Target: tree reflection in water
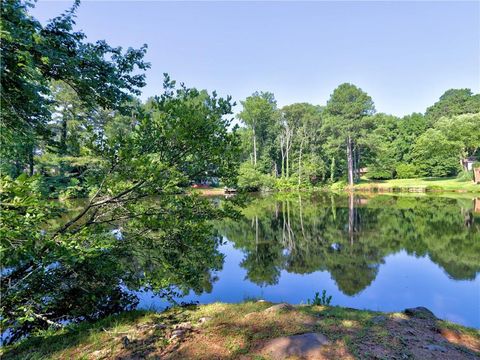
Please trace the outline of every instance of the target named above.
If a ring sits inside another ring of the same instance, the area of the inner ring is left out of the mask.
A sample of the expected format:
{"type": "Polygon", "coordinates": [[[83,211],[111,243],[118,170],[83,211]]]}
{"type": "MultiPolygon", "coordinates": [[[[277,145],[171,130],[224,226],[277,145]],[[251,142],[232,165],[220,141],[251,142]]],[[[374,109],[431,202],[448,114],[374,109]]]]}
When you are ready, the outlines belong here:
{"type": "Polygon", "coordinates": [[[427,256],[452,278],[458,280],[474,279],[480,270],[480,215],[474,212],[475,204],[471,199],[452,198],[433,196],[359,196],[355,195],[343,196],[323,194],[319,196],[308,197],[304,195],[257,198],[243,211],[244,218],[237,221],[227,220],[218,225],[219,231],[245,253],[241,266],[246,269],[248,279],[261,286],[277,284],[282,270],[292,273],[303,274],[319,271],[328,271],[344,294],[355,295],[370,285],[377,276],[379,267],[386,256],[405,250],[408,254],[420,257],[427,256]]]}

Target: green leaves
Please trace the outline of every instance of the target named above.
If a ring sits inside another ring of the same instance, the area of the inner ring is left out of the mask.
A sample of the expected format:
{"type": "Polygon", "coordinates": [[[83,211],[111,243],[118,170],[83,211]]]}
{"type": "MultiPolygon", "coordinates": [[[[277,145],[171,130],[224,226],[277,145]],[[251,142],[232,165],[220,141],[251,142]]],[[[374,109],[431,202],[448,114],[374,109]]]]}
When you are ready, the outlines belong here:
{"type": "Polygon", "coordinates": [[[460,160],[462,153],[462,143],[450,140],[438,130],[433,129],[429,129],[416,140],[413,150],[413,156],[414,164],[420,169],[421,175],[425,176],[442,177],[456,175],[460,168],[460,160]]]}
{"type": "MultiPolygon", "coordinates": [[[[94,131],[89,146],[95,160],[95,172],[86,178],[91,180],[95,190],[90,198],[61,218],[50,201],[44,199],[35,182],[42,178],[23,175],[14,180],[7,178],[3,179],[2,202],[10,208],[1,207],[6,219],[0,228],[2,239],[2,254],[10,254],[5,265],[9,267],[1,283],[2,298],[1,315],[11,334],[10,341],[56,323],[94,319],[134,307],[138,298],[130,291],[150,289],[161,296],[171,297],[194,291],[209,291],[215,279],[210,271],[221,269],[224,257],[216,250],[223,240],[216,235],[208,221],[225,216],[226,211],[213,205],[210,201],[188,194],[190,182],[217,177],[232,181],[236,175],[237,140],[235,131],[228,131],[231,100],[183,86],[177,89],[169,80],[165,93],[142,106],[135,112],[131,126],[118,131],[94,131]],[[33,318],[17,311],[23,307],[28,308],[33,318]]],[[[81,185],[79,181],[69,181],[69,190],[81,185]]],[[[113,120],[121,122],[124,118],[118,114],[113,120]]],[[[59,158],[46,159],[54,164],[59,158]]]]}

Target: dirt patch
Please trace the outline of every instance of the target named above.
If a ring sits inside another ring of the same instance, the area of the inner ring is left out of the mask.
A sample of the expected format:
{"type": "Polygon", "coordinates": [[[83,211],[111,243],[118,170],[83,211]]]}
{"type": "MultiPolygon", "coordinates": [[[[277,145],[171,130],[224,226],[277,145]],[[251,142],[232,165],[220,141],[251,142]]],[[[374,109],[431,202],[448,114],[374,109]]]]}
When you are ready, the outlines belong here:
{"type": "Polygon", "coordinates": [[[444,329],[440,329],[440,333],[445,339],[451,343],[463,346],[473,351],[480,353],[480,339],[468,334],[462,334],[459,330],[444,329]]]}

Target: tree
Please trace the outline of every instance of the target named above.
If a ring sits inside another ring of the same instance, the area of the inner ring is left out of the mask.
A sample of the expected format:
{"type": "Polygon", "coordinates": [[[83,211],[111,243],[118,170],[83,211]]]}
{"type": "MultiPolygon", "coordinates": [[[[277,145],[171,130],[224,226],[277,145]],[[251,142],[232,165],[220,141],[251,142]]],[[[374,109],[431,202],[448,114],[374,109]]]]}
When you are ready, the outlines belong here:
{"type": "Polygon", "coordinates": [[[474,95],[470,89],[450,89],[445,92],[436,103],[427,109],[425,115],[430,125],[432,125],[442,117],[451,117],[451,116],[469,113],[480,113],[480,94],[474,95]]]}
{"type": "Polygon", "coordinates": [[[427,130],[427,122],[425,117],[419,113],[413,113],[413,114],[405,116],[398,121],[398,135],[392,145],[395,149],[397,161],[405,163],[411,161],[412,151],[413,146],[417,138],[427,130]]]}
{"type": "Polygon", "coordinates": [[[55,223],[61,209],[42,198],[34,186],[39,175],[29,178],[24,175],[14,180],[8,177],[2,178],[2,224],[0,228],[1,252],[9,254],[1,280],[2,303],[0,308],[3,327],[10,328],[11,342],[37,329],[83,319],[93,319],[130,308],[135,305],[135,298],[120,285],[125,283],[130,290],[150,289],[162,296],[172,297],[193,290],[202,291],[210,279],[210,270],[220,269],[223,257],[216,250],[221,241],[214,233],[208,219],[218,218],[226,213],[208,201],[194,196],[179,196],[198,176],[206,174],[227,180],[235,178],[238,142],[234,131],[230,131],[232,102],[230,98],[220,98],[214,93],[177,86],[166,76],[164,94],[152,99],[135,113],[135,124],[130,130],[107,133],[91,132],[90,150],[98,159],[101,175],[95,185],[95,190],[84,206],[63,222],[55,223]],[[118,264],[121,258],[128,266],[118,264]],[[156,201],[146,201],[154,195],[156,201]]]}
{"type": "Polygon", "coordinates": [[[255,92],[244,101],[241,102],[243,107],[242,111],[238,114],[238,118],[244,122],[251,131],[253,148],[252,157],[252,162],[256,167],[260,152],[264,153],[267,149],[267,148],[274,139],[273,133],[274,135],[273,127],[275,126],[278,113],[275,99],[273,94],[268,92],[255,92]]]}
{"type": "Polygon", "coordinates": [[[480,147],[480,113],[470,114],[457,115],[449,118],[445,117],[438,120],[434,127],[442,132],[448,140],[459,142],[462,144],[463,156],[468,157],[475,155],[480,147]]]}
{"type": "Polygon", "coordinates": [[[373,124],[374,129],[360,139],[359,143],[367,150],[363,157],[368,167],[368,177],[371,179],[389,179],[393,178],[397,161],[396,147],[391,145],[398,140],[398,131],[399,119],[394,116],[383,114],[376,114],[369,119],[373,124]]]}
{"type": "Polygon", "coordinates": [[[326,117],[325,122],[325,131],[332,137],[336,137],[340,138],[346,148],[349,186],[353,186],[354,180],[354,170],[358,168],[359,156],[358,150],[356,142],[364,125],[362,121],[367,115],[372,115],[375,111],[374,104],[370,96],[353,84],[343,83],[335,89],[327,103],[325,110],[326,117]]]}
{"type": "Polygon", "coordinates": [[[297,172],[299,183],[301,183],[302,169],[302,157],[305,151],[314,153],[317,149],[312,148],[315,142],[318,131],[321,126],[321,122],[320,109],[313,105],[306,103],[295,103],[284,107],[280,110],[282,114],[280,126],[281,130],[280,136],[280,140],[282,159],[281,170],[282,168],[282,176],[284,175],[288,178],[290,175],[291,162],[290,161],[290,151],[293,145],[297,153],[296,157],[298,162],[297,172]]]}
{"type": "Polygon", "coordinates": [[[429,129],[416,140],[413,150],[413,162],[421,172],[421,175],[426,176],[440,177],[449,176],[453,176],[457,174],[460,166],[460,161],[462,154],[462,143],[458,141],[451,141],[437,129],[429,129]]]}
{"type": "Polygon", "coordinates": [[[70,86],[86,108],[98,107],[124,110],[132,96],[140,94],[140,90],[145,84],[145,76],[143,72],[150,66],[142,60],[146,52],[146,45],[137,50],[130,48],[124,52],[121,47],[112,47],[104,41],[99,41],[94,44],[85,41],[86,36],[82,31],[73,31],[75,14],[80,2],[75,2],[71,9],[53,19],[44,26],[28,14],[28,10],[35,2],[16,0],[8,1],[4,0],[1,7],[2,29],[0,37],[2,57],[1,68],[1,131],[2,155],[22,154],[16,150],[16,137],[21,136],[26,138],[28,157],[17,159],[17,174],[26,166],[30,167],[28,172],[33,175],[33,158],[38,137],[45,138],[49,136],[47,126],[52,114],[52,96],[50,81],[62,81],[70,86]]]}

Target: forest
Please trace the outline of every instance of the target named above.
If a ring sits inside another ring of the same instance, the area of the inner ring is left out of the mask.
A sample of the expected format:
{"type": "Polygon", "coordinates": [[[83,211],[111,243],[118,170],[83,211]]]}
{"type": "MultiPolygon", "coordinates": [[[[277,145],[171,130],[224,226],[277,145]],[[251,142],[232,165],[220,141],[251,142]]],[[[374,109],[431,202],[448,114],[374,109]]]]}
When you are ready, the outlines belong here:
{"type": "Polygon", "coordinates": [[[256,92],[242,102],[242,111],[236,116],[246,125],[238,130],[242,145],[242,162],[239,172],[239,185],[250,190],[258,190],[263,188],[280,189],[309,187],[314,185],[342,181],[352,185],[365,175],[370,179],[378,180],[429,177],[458,177],[472,180],[472,174],[465,165],[464,159],[477,158],[480,145],[480,94],[474,94],[468,89],[451,89],[446,91],[435,104],[426,109],[425,113],[416,113],[400,118],[393,115],[375,112],[374,102],[370,96],[355,85],[346,83],[335,88],[325,106],[297,103],[278,108],[273,94],[268,92],[256,92]]]}
{"type": "Polygon", "coordinates": [[[221,239],[208,220],[240,216],[227,201],[220,207],[199,196],[187,196],[193,184],[207,182],[248,191],[304,189],[335,184],[352,185],[365,175],[370,179],[433,177],[472,178],[472,172],[462,165],[462,160],[480,156],[480,96],[467,89],[449,89],[424,112],[401,117],[376,112],[373,99],[356,85],[342,84],[334,89],[328,102],[322,105],[299,103],[279,107],[272,92],[256,92],[240,102],[241,110],[234,115],[235,98],[220,96],[214,91],[192,88],[165,75],[162,90],[144,102],[140,98],[150,64],[144,60],[148,47],[121,49],[104,41],[88,42],[85,33],[75,29],[75,18],[79,2],[44,25],[28,13],[34,1],[1,0],[1,130],[0,134],[1,218],[0,232],[2,265],[0,316],[3,328],[9,328],[8,342],[14,342],[38,329],[59,328],[66,322],[93,320],[134,307],[137,301],[125,288],[136,289],[147,288],[168,299],[191,290],[200,292],[211,286],[210,271],[221,268],[223,256],[218,250],[221,239]],[[83,199],[82,205],[69,209],[68,199],[83,199]]]}

